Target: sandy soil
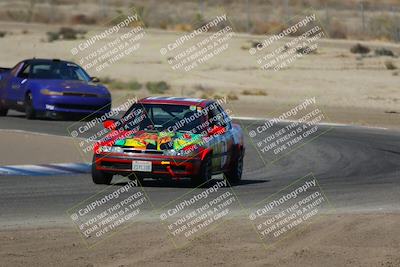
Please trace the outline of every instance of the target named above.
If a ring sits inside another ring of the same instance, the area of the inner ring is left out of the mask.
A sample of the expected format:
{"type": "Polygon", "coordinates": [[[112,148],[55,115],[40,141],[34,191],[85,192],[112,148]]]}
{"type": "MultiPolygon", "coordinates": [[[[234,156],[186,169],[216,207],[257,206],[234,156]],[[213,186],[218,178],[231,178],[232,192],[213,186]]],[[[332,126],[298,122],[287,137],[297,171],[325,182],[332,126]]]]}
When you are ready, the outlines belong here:
{"type": "Polygon", "coordinates": [[[369,214],[343,215],[325,215],[320,219],[314,221],[291,236],[279,242],[274,246],[266,249],[260,242],[248,222],[242,219],[237,219],[228,221],[182,248],[175,249],[167,237],[165,231],[158,222],[138,222],[103,242],[91,248],[86,247],[75,230],[71,227],[0,230],[0,236],[2,265],[11,266],[125,266],[186,266],[190,265],[203,266],[207,265],[234,266],[379,266],[393,267],[400,265],[400,214],[369,214]]]}
{"type": "MultiPolygon", "coordinates": [[[[400,58],[374,56],[360,57],[350,53],[350,47],[358,41],[343,41],[324,39],[318,42],[318,53],[306,56],[295,61],[289,68],[277,72],[260,70],[255,59],[250,56],[248,50],[241,48],[248,46],[248,40],[259,41],[264,37],[238,34],[229,42],[229,48],[203,65],[189,72],[175,71],[168,65],[166,57],[161,56],[160,49],[178,38],[182,33],[170,32],[151,29],[146,29],[146,35],[142,41],[140,49],[132,55],[123,58],[116,63],[100,72],[92,71],[90,75],[113,78],[124,81],[136,80],[143,84],[149,81],[165,81],[172,85],[168,95],[180,96],[225,95],[231,92],[240,98],[230,103],[236,107],[237,116],[263,116],[286,110],[302,102],[305,98],[316,97],[317,103],[327,114],[330,122],[348,123],[389,127],[398,127],[400,119],[400,92],[397,88],[400,79],[399,70],[387,70],[383,63],[389,59],[400,68],[400,58]],[[241,91],[246,90],[264,90],[267,96],[244,96],[241,91]]],[[[61,27],[56,25],[24,24],[0,22],[0,28],[11,33],[0,39],[0,47],[9,52],[0,54],[0,66],[12,66],[20,60],[32,57],[60,58],[78,61],[78,57],[72,56],[70,49],[83,41],[56,41],[51,43],[45,42],[47,31],[56,31],[61,27]],[[26,34],[21,33],[25,29],[30,31],[26,34]]],[[[373,50],[379,47],[391,48],[398,56],[400,52],[400,45],[382,42],[363,42],[373,50]]],[[[145,88],[134,92],[140,97],[150,95],[145,88]]],[[[90,31],[86,36],[92,36],[97,28],[83,27],[90,31]]],[[[124,93],[113,90],[116,96],[124,93]]],[[[205,37],[193,40],[194,44],[205,37]]]]}

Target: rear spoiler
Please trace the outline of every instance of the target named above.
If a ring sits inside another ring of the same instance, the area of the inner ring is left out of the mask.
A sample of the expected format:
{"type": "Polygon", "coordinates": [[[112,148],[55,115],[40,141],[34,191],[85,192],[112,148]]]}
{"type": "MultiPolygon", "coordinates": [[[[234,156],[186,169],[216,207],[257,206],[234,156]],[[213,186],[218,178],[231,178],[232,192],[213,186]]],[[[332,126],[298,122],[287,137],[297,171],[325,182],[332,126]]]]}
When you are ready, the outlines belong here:
{"type": "Polygon", "coordinates": [[[6,68],[0,67],[0,73],[3,72],[5,72],[11,70],[11,68],[6,68]]]}

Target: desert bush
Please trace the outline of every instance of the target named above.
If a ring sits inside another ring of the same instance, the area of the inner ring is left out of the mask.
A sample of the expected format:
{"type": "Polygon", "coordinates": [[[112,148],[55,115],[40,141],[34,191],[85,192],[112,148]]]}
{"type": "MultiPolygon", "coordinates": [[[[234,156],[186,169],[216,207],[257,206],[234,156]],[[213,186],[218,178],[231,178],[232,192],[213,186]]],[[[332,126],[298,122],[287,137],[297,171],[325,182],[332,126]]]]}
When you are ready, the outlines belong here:
{"type": "Polygon", "coordinates": [[[72,24],[85,24],[89,25],[92,24],[96,24],[97,20],[93,17],[90,17],[84,14],[80,14],[72,16],[71,21],[72,24]]]}
{"type": "Polygon", "coordinates": [[[106,84],[110,89],[119,90],[138,90],[142,88],[142,84],[137,81],[133,80],[134,81],[125,82],[116,80],[109,77],[104,77],[99,80],[104,84],[106,84]]]}
{"type": "Polygon", "coordinates": [[[194,17],[193,23],[192,24],[194,28],[198,28],[202,26],[206,23],[206,21],[202,15],[203,14],[197,13],[196,13],[194,17]]]}
{"type": "Polygon", "coordinates": [[[67,27],[63,27],[57,32],[47,32],[48,40],[50,42],[63,39],[64,40],[75,40],[79,38],[84,38],[86,31],[82,30],[76,30],[72,28],[67,27]]]}
{"type": "Polygon", "coordinates": [[[316,54],[317,52],[317,48],[313,47],[306,46],[302,47],[296,48],[296,52],[299,54],[305,55],[308,54],[316,54]]]}
{"type": "Polygon", "coordinates": [[[259,89],[252,90],[248,89],[246,89],[241,92],[242,95],[249,95],[264,96],[268,95],[266,91],[259,89]]]}
{"type": "Polygon", "coordinates": [[[356,54],[366,54],[370,52],[370,48],[359,43],[357,43],[357,44],[351,47],[350,52],[356,54]]]}
{"type": "Polygon", "coordinates": [[[236,93],[232,92],[231,92],[227,94],[227,99],[231,101],[238,100],[239,98],[236,93]]]}
{"type": "Polygon", "coordinates": [[[181,24],[176,24],[171,26],[169,25],[168,24],[167,29],[176,31],[185,32],[189,32],[193,30],[193,29],[192,25],[188,24],[187,24],[179,23],[181,24]]]}
{"type": "Polygon", "coordinates": [[[59,32],[47,32],[48,42],[52,42],[60,39],[60,35],[59,32]]]}
{"type": "Polygon", "coordinates": [[[397,67],[392,61],[385,61],[384,64],[386,68],[386,69],[390,70],[394,70],[398,68],[397,67]]]}
{"type": "Polygon", "coordinates": [[[169,90],[170,88],[170,87],[165,81],[161,81],[159,82],[148,82],[146,83],[146,87],[149,92],[153,94],[162,94],[169,90]]]}
{"type": "Polygon", "coordinates": [[[347,28],[340,22],[336,20],[332,22],[329,29],[329,37],[335,39],[346,39],[347,37],[347,28]]]}
{"type": "Polygon", "coordinates": [[[263,46],[261,45],[263,44],[257,41],[251,40],[247,40],[249,41],[245,41],[247,42],[243,44],[240,48],[244,50],[249,50],[251,48],[255,48],[259,45],[263,46]]]}
{"type": "Polygon", "coordinates": [[[76,30],[72,28],[66,27],[62,27],[61,29],[60,27],[59,33],[62,37],[63,39],[68,40],[75,40],[79,38],[82,38],[83,36],[86,32],[81,30],[76,30]]]}
{"type": "Polygon", "coordinates": [[[392,50],[385,48],[377,48],[379,49],[375,49],[375,55],[380,56],[389,56],[393,57],[395,56],[392,50]]]}
{"type": "Polygon", "coordinates": [[[128,87],[126,87],[130,90],[138,90],[142,88],[142,84],[136,81],[131,81],[127,83],[128,87]]]}
{"type": "Polygon", "coordinates": [[[286,29],[286,25],[280,22],[273,21],[269,22],[257,21],[254,25],[252,31],[252,33],[257,34],[273,34],[278,33],[286,29]]]}
{"type": "Polygon", "coordinates": [[[3,31],[0,31],[0,38],[2,38],[6,36],[7,32],[3,31]]]}

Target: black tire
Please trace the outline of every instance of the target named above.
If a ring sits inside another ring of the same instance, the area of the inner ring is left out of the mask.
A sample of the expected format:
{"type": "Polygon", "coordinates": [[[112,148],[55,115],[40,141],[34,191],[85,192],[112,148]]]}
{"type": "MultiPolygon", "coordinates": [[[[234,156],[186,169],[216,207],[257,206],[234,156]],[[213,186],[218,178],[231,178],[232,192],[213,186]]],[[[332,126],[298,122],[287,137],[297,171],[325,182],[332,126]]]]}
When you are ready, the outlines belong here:
{"type": "Polygon", "coordinates": [[[30,92],[28,92],[25,98],[25,117],[30,120],[31,120],[35,119],[36,115],[36,113],[33,106],[33,100],[32,93],[30,92]]]}
{"type": "Polygon", "coordinates": [[[0,102],[0,117],[3,116],[7,116],[8,110],[9,109],[5,108],[0,102]]]}
{"type": "Polygon", "coordinates": [[[236,157],[228,172],[224,172],[224,174],[229,183],[233,184],[237,183],[241,181],[243,171],[243,167],[244,151],[242,150],[240,150],[240,152],[236,154],[236,157]]]}
{"type": "Polygon", "coordinates": [[[205,183],[210,180],[211,180],[212,176],[212,160],[211,155],[208,155],[203,161],[200,168],[200,173],[192,178],[191,181],[194,186],[199,186],[205,183]]]}
{"type": "Polygon", "coordinates": [[[110,184],[113,177],[113,175],[109,173],[106,173],[102,171],[96,169],[96,167],[95,158],[93,158],[92,164],[92,168],[91,172],[92,176],[92,179],[95,184],[104,184],[108,185],[110,184]]]}

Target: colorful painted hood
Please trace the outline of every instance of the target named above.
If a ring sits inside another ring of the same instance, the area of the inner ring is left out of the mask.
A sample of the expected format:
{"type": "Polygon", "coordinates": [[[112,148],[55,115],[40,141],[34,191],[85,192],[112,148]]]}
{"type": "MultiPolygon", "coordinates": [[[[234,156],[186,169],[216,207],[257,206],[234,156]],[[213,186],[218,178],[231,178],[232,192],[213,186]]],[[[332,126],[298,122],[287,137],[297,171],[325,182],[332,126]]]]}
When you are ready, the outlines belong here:
{"type": "Polygon", "coordinates": [[[159,132],[141,131],[134,133],[128,131],[113,138],[103,145],[108,145],[124,147],[130,147],[141,150],[151,149],[160,150],[173,149],[177,151],[191,149],[196,146],[203,146],[205,140],[205,136],[201,134],[195,134],[188,132],[183,133],[179,132],[159,132]]]}

